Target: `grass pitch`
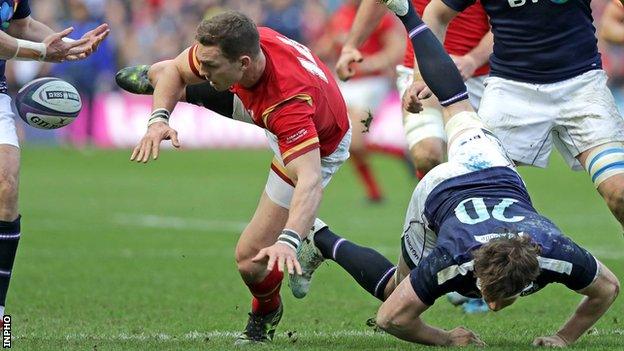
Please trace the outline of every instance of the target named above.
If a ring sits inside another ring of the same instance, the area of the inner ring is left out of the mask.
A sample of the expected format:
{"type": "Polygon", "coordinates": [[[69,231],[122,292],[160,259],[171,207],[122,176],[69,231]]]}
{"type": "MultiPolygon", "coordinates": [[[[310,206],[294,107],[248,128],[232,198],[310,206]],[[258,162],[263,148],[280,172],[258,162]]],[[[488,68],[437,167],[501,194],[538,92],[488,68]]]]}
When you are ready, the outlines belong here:
{"type": "MultiPolygon", "coordinates": [[[[244,327],[251,297],[238,276],[232,254],[240,231],[251,216],[264,185],[271,156],[268,151],[197,151],[165,152],[158,161],[147,165],[129,163],[129,151],[86,151],[24,147],[21,183],[22,238],[13,274],[6,312],[12,315],[13,349],[24,350],[231,350],[235,333],[244,327]]],[[[364,322],[374,316],[379,303],[365,292],[334,263],[324,265],[318,270],[311,292],[305,300],[294,300],[284,282],[283,291],[285,312],[274,343],[258,349],[339,350],[376,350],[423,349],[371,330],[364,322]]],[[[584,173],[571,173],[557,156],[548,170],[521,169],[537,208],[557,223],[565,232],[591,251],[624,281],[624,242],[622,231],[584,173]]],[[[372,159],[387,197],[382,205],[368,204],[349,164],[344,167],[333,180],[326,192],[319,215],[337,232],[358,243],[374,247],[394,261],[398,258],[399,238],[407,204],[415,184],[401,163],[382,157],[372,159]]],[[[573,310],[581,297],[560,286],[553,285],[496,314],[465,315],[441,299],[423,316],[428,322],[448,329],[461,324],[478,332],[492,350],[530,349],[534,337],[553,334],[573,310]]],[[[621,296],[604,318],[572,349],[621,350],[624,344],[624,301],[621,296]]]]}

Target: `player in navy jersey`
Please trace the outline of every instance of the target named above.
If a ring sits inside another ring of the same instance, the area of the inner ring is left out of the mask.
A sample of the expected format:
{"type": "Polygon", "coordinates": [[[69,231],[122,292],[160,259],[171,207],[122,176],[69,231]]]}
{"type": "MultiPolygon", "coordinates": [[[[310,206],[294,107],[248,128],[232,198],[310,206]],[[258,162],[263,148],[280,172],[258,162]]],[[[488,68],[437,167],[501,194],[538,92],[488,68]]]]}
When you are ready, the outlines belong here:
{"type": "MultiPolygon", "coordinates": [[[[624,226],[624,121],[618,112],[612,95],[606,84],[608,78],[602,68],[589,0],[483,0],[481,2],[490,18],[494,40],[493,54],[490,59],[491,70],[479,109],[479,115],[483,121],[501,141],[516,164],[543,167],[547,165],[552,146],[555,145],[572,169],[585,169],[617,220],[624,226]]],[[[439,38],[443,39],[449,22],[476,0],[431,0],[422,18],[439,38]]],[[[400,14],[407,12],[408,0],[386,0],[387,5],[400,14]]]]}
{"type": "Polygon", "coordinates": [[[46,25],[32,18],[28,0],[0,0],[0,113],[0,317],[4,316],[4,307],[14,260],[20,236],[20,216],[18,210],[18,182],[20,159],[19,147],[10,98],[7,94],[7,86],[4,74],[6,60],[12,59],[25,60],[34,60],[50,62],[61,62],[67,60],[77,60],[85,58],[95,51],[98,45],[109,33],[108,25],[104,24],[87,33],[80,39],[75,41],[67,38],[74,28],[68,28],[60,32],[55,32],[46,25]]]}
{"type": "Polygon", "coordinates": [[[382,329],[406,341],[431,345],[485,345],[475,333],[462,327],[447,331],[426,324],[420,317],[438,298],[452,291],[471,297],[483,297],[491,310],[498,311],[510,305],[519,297],[531,294],[551,283],[560,283],[585,296],[575,312],[555,335],[535,338],[533,344],[537,346],[565,346],[574,342],[606,312],[618,294],[619,282],[610,270],[566,236],[549,220],[537,213],[521,178],[499,141],[474,114],[460,113],[447,120],[445,129],[449,139],[449,161],[432,169],[415,188],[407,211],[401,241],[399,264],[395,266],[374,250],[356,245],[330,231],[328,227],[317,228],[304,244],[298,257],[308,279],[324,259],[331,259],[348,271],[364,289],[384,302],[377,313],[376,323],[382,329]]]}

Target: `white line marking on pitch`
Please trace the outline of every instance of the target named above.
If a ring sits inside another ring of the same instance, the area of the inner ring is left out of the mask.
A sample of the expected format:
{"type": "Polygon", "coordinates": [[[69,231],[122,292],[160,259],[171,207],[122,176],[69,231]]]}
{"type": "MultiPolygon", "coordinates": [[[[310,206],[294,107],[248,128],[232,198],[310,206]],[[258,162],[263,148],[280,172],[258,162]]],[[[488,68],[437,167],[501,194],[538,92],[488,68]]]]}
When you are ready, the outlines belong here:
{"type": "MultiPolygon", "coordinates": [[[[189,340],[220,339],[233,339],[240,335],[240,331],[217,331],[207,332],[191,331],[182,335],[175,335],[164,333],[144,334],[146,333],[136,334],[121,333],[113,335],[104,335],[81,333],[75,333],[67,334],[63,336],[59,335],[58,339],[62,339],[69,341],[94,340],[115,341],[137,341],[158,340],[162,341],[178,339],[189,340]]],[[[311,332],[309,331],[293,333],[299,338],[331,338],[354,337],[389,337],[388,334],[378,332],[361,330],[342,330],[331,332],[311,332]]],[[[26,338],[30,339],[57,339],[56,337],[45,336],[41,337],[33,334],[25,334],[23,335],[16,335],[12,337],[16,339],[26,338]]],[[[278,334],[279,336],[288,337],[286,331],[278,334]]]]}
{"type": "Polygon", "coordinates": [[[171,216],[149,215],[138,215],[118,214],[113,217],[113,223],[120,225],[126,225],[150,228],[186,230],[195,230],[212,232],[216,231],[220,231],[240,233],[246,226],[248,222],[239,221],[217,220],[177,217],[171,216]]]}

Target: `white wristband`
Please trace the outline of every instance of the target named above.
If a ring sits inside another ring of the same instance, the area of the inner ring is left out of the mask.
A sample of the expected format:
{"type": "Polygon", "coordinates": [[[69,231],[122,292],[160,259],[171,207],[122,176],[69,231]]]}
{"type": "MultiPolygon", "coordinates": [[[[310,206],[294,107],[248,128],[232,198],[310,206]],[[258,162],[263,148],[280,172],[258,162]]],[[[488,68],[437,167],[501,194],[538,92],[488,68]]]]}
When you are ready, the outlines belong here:
{"type": "Polygon", "coordinates": [[[40,42],[34,42],[26,40],[21,39],[17,39],[17,49],[13,57],[19,60],[28,60],[35,59],[40,61],[44,61],[46,57],[46,52],[47,50],[45,44],[40,42]],[[34,51],[36,56],[30,55],[20,56],[21,49],[31,50],[34,51]]]}
{"type": "Polygon", "coordinates": [[[153,124],[155,123],[162,122],[168,124],[170,115],[170,112],[163,108],[160,108],[153,111],[149,120],[148,121],[148,127],[153,124]]]}

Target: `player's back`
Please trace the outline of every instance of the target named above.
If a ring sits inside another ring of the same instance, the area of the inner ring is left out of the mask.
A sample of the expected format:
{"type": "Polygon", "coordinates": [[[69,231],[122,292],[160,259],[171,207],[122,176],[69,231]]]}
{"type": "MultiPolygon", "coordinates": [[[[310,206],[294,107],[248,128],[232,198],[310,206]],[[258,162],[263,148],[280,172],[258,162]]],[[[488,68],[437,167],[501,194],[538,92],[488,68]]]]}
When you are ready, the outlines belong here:
{"type": "Polygon", "coordinates": [[[271,131],[269,120],[271,113],[281,105],[292,100],[301,100],[313,106],[315,110],[313,119],[321,145],[321,155],[326,155],[332,152],[349,128],[346,106],[338,87],[330,71],[307,47],[268,28],[259,27],[260,44],[266,59],[265,71],[259,81],[253,87],[244,88],[237,84],[232,88],[233,92],[241,98],[246,109],[250,110],[256,124],[271,131]]]}

